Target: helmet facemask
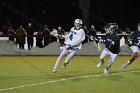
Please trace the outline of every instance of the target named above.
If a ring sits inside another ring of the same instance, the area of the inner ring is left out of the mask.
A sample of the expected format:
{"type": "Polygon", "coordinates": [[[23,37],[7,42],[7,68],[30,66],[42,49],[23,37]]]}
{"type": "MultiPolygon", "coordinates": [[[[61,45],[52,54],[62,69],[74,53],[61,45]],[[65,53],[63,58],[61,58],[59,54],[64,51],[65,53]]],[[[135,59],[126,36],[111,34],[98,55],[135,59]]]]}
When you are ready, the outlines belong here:
{"type": "Polygon", "coordinates": [[[105,25],[105,30],[107,34],[111,34],[118,29],[118,25],[115,23],[109,23],[106,27],[105,25]]]}
{"type": "Polygon", "coordinates": [[[74,25],[76,29],[80,29],[81,28],[83,23],[81,19],[77,19],[74,21],[74,25]]]}

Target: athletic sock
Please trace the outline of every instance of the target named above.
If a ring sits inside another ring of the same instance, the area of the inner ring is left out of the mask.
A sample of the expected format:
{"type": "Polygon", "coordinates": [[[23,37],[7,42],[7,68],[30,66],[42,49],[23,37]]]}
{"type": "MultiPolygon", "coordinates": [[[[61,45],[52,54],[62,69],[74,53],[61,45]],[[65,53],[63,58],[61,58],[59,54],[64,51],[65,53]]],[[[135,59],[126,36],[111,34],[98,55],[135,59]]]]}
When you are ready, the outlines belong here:
{"type": "Polygon", "coordinates": [[[123,66],[125,69],[130,63],[129,59],[123,66]]]}
{"type": "Polygon", "coordinates": [[[104,63],[104,59],[100,59],[100,62],[103,63],[104,63]]]}

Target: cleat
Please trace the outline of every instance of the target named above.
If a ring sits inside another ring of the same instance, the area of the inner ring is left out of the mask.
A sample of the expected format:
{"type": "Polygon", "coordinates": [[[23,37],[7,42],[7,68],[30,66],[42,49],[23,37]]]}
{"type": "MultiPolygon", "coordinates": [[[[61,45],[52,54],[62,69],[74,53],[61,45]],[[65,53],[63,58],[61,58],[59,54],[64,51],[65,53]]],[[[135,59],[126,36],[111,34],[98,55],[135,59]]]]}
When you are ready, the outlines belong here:
{"type": "Polygon", "coordinates": [[[62,68],[63,69],[67,67],[63,65],[62,68]]]}
{"type": "Polygon", "coordinates": [[[99,62],[97,65],[98,69],[99,68],[105,63],[103,62],[99,62]]]}
{"type": "Polygon", "coordinates": [[[54,73],[58,70],[55,69],[53,69],[53,73],[54,73]]]}
{"type": "Polygon", "coordinates": [[[124,66],[123,64],[120,68],[120,71],[123,72],[124,72],[125,67],[124,66]]]}
{"type": "Polygon", "coordinates": [[[105,75],[108,74],[108,69],[106,68],[105,67],[104,72],[105,75]]]}

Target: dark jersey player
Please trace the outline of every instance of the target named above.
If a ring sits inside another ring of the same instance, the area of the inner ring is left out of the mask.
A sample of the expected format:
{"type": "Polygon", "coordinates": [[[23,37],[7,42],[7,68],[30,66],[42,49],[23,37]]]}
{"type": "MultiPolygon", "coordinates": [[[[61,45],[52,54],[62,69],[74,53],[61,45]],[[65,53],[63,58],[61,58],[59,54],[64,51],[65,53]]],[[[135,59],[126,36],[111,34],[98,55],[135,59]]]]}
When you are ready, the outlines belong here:
{"type": "Polygon", "coordinates": [[[124,71],[125,68],[129,65],[134,62],[135,59],[139,56],[140,52],[140,23],[138,23],[137,28],[139,29],[131,33],[129,43],[130,41],[130,48],[132,51],[133,52],[129,60],[124,64],[120,67],[120,71],[124,71]]]}
{"type": "Polygon", "coordinates": [[[105,48],[103,50],[100,56],[100,61],[97,65],[98,68],[102,66],[102,64],[106,63],[104,62],[104,58],[107,56],[109,56],[110,57],[107,65],[104,70],[104,74],[108,74],[108,71],[111,66],[115,61],[116,60],[118,55],[120,51],[120,39],[118,35],[117,34],[116,29],[118,29],[118,25],[115,23],[110,23],[105,27],[106,35],[101,39],[103,40],[99,40],[105,44],[105,48]]]}

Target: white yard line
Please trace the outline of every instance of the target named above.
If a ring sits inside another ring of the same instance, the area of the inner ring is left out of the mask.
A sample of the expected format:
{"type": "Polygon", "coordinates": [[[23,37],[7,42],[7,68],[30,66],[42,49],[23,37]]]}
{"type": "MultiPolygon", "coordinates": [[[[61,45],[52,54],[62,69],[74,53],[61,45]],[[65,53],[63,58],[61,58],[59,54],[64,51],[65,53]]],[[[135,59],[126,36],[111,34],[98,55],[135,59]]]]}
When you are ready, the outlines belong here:
{"type": "MultiPolygon", "coordinates": [[[[31,84],[18,86],[8,88],[4,88],[0,89],[0,91],[3,91],[17,89],[27,87],[40,85],[52,83],[63,81],[76,79],[80,78],[84,78],[95,77],[104,76],[104,74],[95,74],[97,75],[93,74],[95,75],[82,76],[69,78],[63,79],[55,80],[44,82],[31,84]]],[[[124,73],[128,73],[133,72],[131,73],[136,72],[140,72],[140,71],[131,71],[129,72],[124,72],[112,73],[108,74],[110,75],[114,75],[124,73]]]]}

